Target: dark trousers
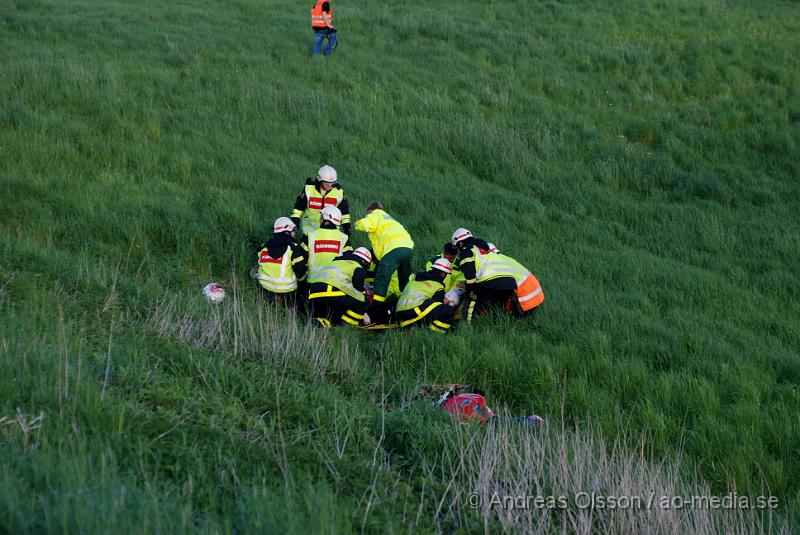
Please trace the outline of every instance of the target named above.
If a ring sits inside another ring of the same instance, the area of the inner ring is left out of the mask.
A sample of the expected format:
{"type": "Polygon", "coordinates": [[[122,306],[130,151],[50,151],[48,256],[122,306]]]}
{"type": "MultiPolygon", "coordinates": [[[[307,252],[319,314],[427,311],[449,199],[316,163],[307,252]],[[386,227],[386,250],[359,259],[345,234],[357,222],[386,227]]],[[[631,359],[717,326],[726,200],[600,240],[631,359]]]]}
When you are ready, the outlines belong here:
{"type": "Polygon", "coordinates": [[[373,302],[367,307],[366,312],[369,315],[370,325],[388,326],[390,324],[394,323],[394,310],[395,300],[382,302],[373,302]]]}
{"type": "Polygon", "coordinates": [[[373,290],[375,295],[384,298],[386,297],[390,280],[394,272],[397,271],[400,291],[404,289],[407,284],[412,271],[411,264],[412,249],[405,247],[399,247],[384,255],[381,259],[377,269],[373,290]]]}
{"type": "Polygon", "coordinates": [[[517,286],[514,277],[501,277],[471,285],[468,292],[469,302],[465,304],[465,310],[464,317],[467,321],[471,321],[474,316],[485,314],[489,308],[496,305],[505,309],[506,303],[514,296],[517,286]]]}
{"type": "Polygon", "coordinates": [[[338,325],[344,322],[356,326],[360,325],[367,303],[358,300],[326,284],[316,283],[310,285],[308,302],[311,309],[312,316],[323,325],[328,326],[338,325]],[[321,296],[314,297],[315,294],[323,294],[326,293],[340,293],[344,295],[321,296]]]}
{"type": "Polygon", "coordinates": [[[445,333],[449,332],[454,320],[455,309],[438,301],[429,299],[413,309],[396,312],[396,321],[403,327],[407,327],[419,323],[425,323],[429,324],[431,330],[441,333],[445,333]]]}
{"type": "Polygon", "coordinates": [[[306,292],[304,287],[291,292],[281,293],[277,293],[266,290],[262,286],[261,291],[262,298],[270,303],[276,303],[287,308],[293,309],[299,313],[304,313],[307,311],[306,304],[306,292]]]}

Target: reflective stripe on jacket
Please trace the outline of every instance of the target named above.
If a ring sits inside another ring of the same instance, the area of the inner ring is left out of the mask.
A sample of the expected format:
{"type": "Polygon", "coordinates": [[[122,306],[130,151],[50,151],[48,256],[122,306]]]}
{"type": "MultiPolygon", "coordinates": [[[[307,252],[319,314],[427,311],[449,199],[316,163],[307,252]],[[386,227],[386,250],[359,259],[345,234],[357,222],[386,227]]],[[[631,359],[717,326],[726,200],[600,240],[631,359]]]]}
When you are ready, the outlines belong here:
{"type": "Polygon", "coordinates": [[[323,266],[329,264],[344,251],[345,245],[348,239],[347,235],[337,229],[320,228],[308,232],[308,240],[309,258],[308,263],[309,277],[311,277],[323,266]]]}
{"type": "Polygon", "coordinates": [[[537,278],[533,274],[529,273],[525,280],[517,286],[516,294],[521,308],[524,313],[540,305],[544,300],[544,295],[540,284],[537,278]]]}
{"type": "MultiPolygon", "coordinates": [[[[355,260],[335,260],[324,266],[319,267],[313,275],[309,275],[309,284],[322,283],[327,284],[342,291],[346,294],[356,299],[361,302],[365,302],[365,295],[360,291],[354,287],[352,281],[354,273],[361,265],[355,260]]],[[[311,294],[310,298],[315,297],[311,294]]]]}
{"type": "MultiPolygon", "coordinates": [[[[458,264],[458,259],[456,259],[451,264],[452,272],[445,277],[444,284],[445,291],[448,292],[459,284],[466,281],[464,274],[461,271],[458,264]]],[[[434,261],[444,257],[441,255],[435,255],[429,259],[425,266],[426,271],[431,269],[434,261]]]]}
{"type": "Polygon", "coordinates": [[[285,252],[280,258],[272,258],[269,254],[268,249],[265,248],[260,251],[258,276],[259,284],[265,289],[274,293],[287,293],[298,289],[298,284],[297,278],[291,265],[292,248],[288,246],[285,252]]]}
{"type": "MultiPolygon", "coordinates": [[[[344,198],[344,192],[340,187],[335,187],[327,192],[323,193],[318,190],[315,184],[306,184],[304,188],[304,192],[306,200],[306,206],[304,212],[296,209],[292,212],[291,217],[302,217],[303,232],[307,234],[309,231],[319,229],[321,217],[320,210],[326,206],[333,206],[338,207],[344,198]]],[[[349,214],[342,216],[342,225],[350,222],[349,214]]]]}
{"type": "Polygon", "coordinates": [[[524,313],[540,305],[544,300],[544,294],[538,279],[520,263],[514,259],[506,256],[500,253],[495,253],[502,258],[515,269],[515,280],[517,284],[516,294],[521,308],[524,313]]]}
{"type": "Polygon", "coordinates": [[[394,249],[402,247],[413,248],[414,244],[409,234],[401,224],[384,211],[380,209],[376,209],[371,212],[365,217],[356,222],[356,229],[367,233],[372,247],[374,257],[379,260],[394,249]]]}
{"type": "Polygon", "coordinates": [[[321,28],[328,27],[333,25],[333,20],[332,9],[329,4],[330,11],[326,13],[322,11],[322,6],[327,0],[317,0],[311,11],[311,26],[321,28]],[[328,18],[328,22],[325,21],[326,14],[328,18]]]}
{"type": "Polygon", "coordinates": [[[426,300],[431,298],[439,291],[445,289],[442,283],[430,280],[418,281],[411,278],[397,301],[396,311],[400,312],[413,309],[419,306],[426,300]]]}
{"type": "Polygon", "coordinates": [[[473,246],[472,250],[475,263],[476,283],[482,282],[502,277],[512,277],[516,280],[518,275],[517,270],[507,261],[508,257],[499,253],[485,252],[484,254],[478,246],[473,246]]]}

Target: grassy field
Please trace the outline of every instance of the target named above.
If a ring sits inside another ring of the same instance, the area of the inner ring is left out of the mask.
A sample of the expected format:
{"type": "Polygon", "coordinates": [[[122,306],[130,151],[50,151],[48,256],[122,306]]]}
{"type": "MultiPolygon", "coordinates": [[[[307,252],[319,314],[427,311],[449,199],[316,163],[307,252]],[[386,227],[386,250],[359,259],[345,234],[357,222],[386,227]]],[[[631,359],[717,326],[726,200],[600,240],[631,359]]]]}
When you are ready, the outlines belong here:
{"type": "MultiPolygon", "coordinates": [[[[569,491],[642,492],[650,488],[778,496],[778,518],[765,531],[800,522],[800,35],[798,2],[740,0],[465,2],[343,0],[334,4],[341,45],[330,58],[309,58],[308,2],[242,0],[112,1],[3,0],[0,11],[0,532],[470,531],[486,529],[636,531],[659,524],[680,532],[698,531],[694,512],[675,512],[673,517],[560,514],[513,518],[465,506],[464,495],[490,488],[550,494],[569,491]],[[532,319],[492,318],[449,335],[323,331],[262,303],[246,274],[275,217],[288,214],[304,180],[324,162],[335,166],[357,216],[376,198],[413,233],[417,267],[462,225],[528,265],[542,282],[547,301],[532,319]],[[485,388],[490,406],[546,417],[551,431],[536,436],[456,425],[423,403],[385,411],[410,399],[420,384],[467,381],[485,388]],[[203,303],[199,289],[214,279],[236,288],[217,309],[203,303]],[[502,457],[489,479],[480,467],[502,457]]],[[[716,512],[709,531],[749,531],[754,520],[716,512]]]]}

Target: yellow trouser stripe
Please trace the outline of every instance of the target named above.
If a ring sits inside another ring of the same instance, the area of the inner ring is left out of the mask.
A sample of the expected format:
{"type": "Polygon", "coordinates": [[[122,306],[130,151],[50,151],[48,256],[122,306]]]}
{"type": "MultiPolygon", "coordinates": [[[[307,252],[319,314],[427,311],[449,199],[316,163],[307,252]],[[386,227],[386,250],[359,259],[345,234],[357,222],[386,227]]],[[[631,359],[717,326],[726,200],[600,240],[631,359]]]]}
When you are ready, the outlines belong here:
{"type": "Polygon", "coordinates": [[[322,326],[327,327],[331,327],[331,324],[329,320],[325,318],[315,318],[322,326]]]}
{"type": "Polygon", "coordinates": [[[476,302],[475,300],[471,300],[468,308],[467,321],[471,321],[473,314],[476,302]]]}
{"type": "Polygon", "coordinates": [[[395,324],[374,324],[367,327],[361,327],[362,329],[369,330],[383,330],[395,328],[399,327],[399,325],[395,324]]]}
{"type": "Polygon", "coordinates": [[[434,302],[429,305],[424,311],[417,307],[413,309],[417,313],[417,317],[401,322],[401,327],[405,327],[422,319],[429,314],[432,310],[441,305],[442,304],[438,302],[434,302]]]}
{"type": "Polygon", "coordinates": [[[338,290],[334,289],[334,287],[330,285],[327,285],[327,290],[323,292],[319,292],[313,293],[309,295],[309,299],[312,299],[324,297],[335,297],[342,296],[346,295],[345,292],[338,290]]]}
{"type": "Polygon", "coordinates": [[[443,329],[449,329],[450,327],[450,325],[446,323],[442,322],[438,320],[434,320],[433,323],[435,325],[443,329]]]}
{"type": "Polygon", "coordinates": [[[341,316],[342,321],[343,321],[351,325],[357,326],[360,323],[356,320],[351,318],[346,315],[341,316]]]}
{"type": "Polygon", "coordinates": [[[359,314],[351,310],[347,310],[346,314],[353,318],[360,320],[363,319],[363,314],[359,314]]]}
{"type": "Polygon", "coordinates": [[[435,332],[443,334],[445,334],[449,331],[441,329],[433,325],[430,325],[430,329],[435,332]]]}

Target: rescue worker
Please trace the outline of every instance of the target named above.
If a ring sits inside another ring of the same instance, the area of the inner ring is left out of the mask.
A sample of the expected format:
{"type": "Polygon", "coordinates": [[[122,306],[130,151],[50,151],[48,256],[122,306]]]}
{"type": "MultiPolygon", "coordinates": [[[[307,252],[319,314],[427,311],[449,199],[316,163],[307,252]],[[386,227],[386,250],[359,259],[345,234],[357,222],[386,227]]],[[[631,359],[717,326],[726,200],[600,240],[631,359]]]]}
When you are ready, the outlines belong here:
{"type": "Polygon", "coordinates": [[[361,324],[366,303],[364,281],[372,256],[368,249],[361,247],[351,252],[346,252],[318,270],[309,279],[309,303],[311,307],[313,317],[322,325],[328,327],[344,322],[356,326],[361,324]]]}
{"type": "Polygon", "coordinates": [[[422,321],[430,324],[430,329],[439,333],[447,333],[452,325],[455,311],[453,307],[444,304],[445,291],[444,282],[446,276],[451,274],[452,269],[449,261],[443,257],[436,260],[428,271],[417,273],[406,286],[397,302],[395,317],[401,327],[406,327],[422,321]]]}
{"type": "MultiPolygon", "coordinates": [[[[365,325],[373,329],[378,330],[394,327],[393,321],[394,305],[401,294],[399,287],[399,281],[397,271],[392,274],[389,282],[385,301],[379,306],[370,307],[369,314],[365,314],[365,325]]],[[[378,264],[373,261],[368,271],[366,282],[367,293],[369,298],[373,291],[378,264]]]]}
{"type": "Polygon", "coordinates": [[[333,18],[332,9],[330,5],[330,0],[316,0],[311,11],[311,25],[315,35],[315,41],[312,50],[312,56],[319,55],[323,42],[327,38],[329,43],[323,52],[323,56],[329,56],[338,44],[338,40],[337,31],[333,24],[333,18]]]}
{"type": "Polygon", "coordinates": [[[490,249],[494,248],[495,254],[497,258],[505,262],[512,267],[517,287],[515,291],[515,295],[508,304],[507,309],[512,310],[519,314],[523,314],[532,310],[541,304],[544,300],[544,294],[538,279],[526,268],[520,263],[514,259],[499,252],[493,244],[489,243],[490,249]]]}
{"type": "Polygon", "coordinates": [[[515,292],[517,285],[512,268],[506,264],[490,263],[492,253],[487,242],[481,239],[475,238],[469,230],[460,227],[452,235],[451,243],[459,249],[459,259],[461,270],[465,277],[466,291],[469,300],[464,317],[467,321],[471,321],[475,315],[483,314],[491,304],[505,305],[515,292]]]}
{"type": "Polygon", "coordinates": [[[458,250],[452,243],[448,242],[444,244],[442,254],[432,256],[426,264],[425,269],[427,270],[431,269],[433,263],[440,258],[445,258],[451,263],[452,269],[451,274],[446,277],[444,283],[446,292],[448,292],[460,284],[465,282],[465,278],[460,270],[458,262],[458,250]]]}
{"type": "Polygon", "coordinates": [[[319,229],[309,231],[304,238],[303,247],[308,252],[308,272],[309,280],[323,266],[327,265],[335,258],[345,252],[352,251],[352,247],[348,243],[349,237],[339,229],[342,217],[341,211],[334,206],[325,206],[320,212],[321,221],[319,229]]]}
{"type": "Polygon", "coordinates": [[[320,227],[320,211],[326,206],[338,207],[342,214],[341,221],[341,228],[348,236],[351,231],[351,222],[348,201],[341,187],[337,182],[338,178],[336,170],[328,165],[324,165],[318,171],[316,178],[310,178],[306,180],[303,190],[296,199],[291,218],[295,225],[300,225],[302,219],[302,229],[305,234],[320,227]]]}
{"type": "Polygon", "coordinates": [[[466,280],[466,290],[470,301],[467,307],[465,319],[470,322],[475,315],[483,313],[490,304],[505,305],[516,300],[519,304],[521,311],[528,311],[542,303],[544,296],[538,281],[527,269],[514,259],[498,252],[495,246],[473,236],[469,230],[460,227],[452,234],[452,243],[458,247],[461,268],[466,280]]]}
{"type": "Polygon", "coordinates": [[[273,230],[273,237],[262,245],[258,259],[258,270],[256,276],[261,286],[267,293],[269,297],[276,299],[279,303],[297,308],[304,303],[304,291],[298,291],[303,285],[306,278],[307,260],[306,251],[295,241],[296,231],[296,224],[290,219],[286,217],[280,217],[274,221],[273,230]]]}
{"type": "Polygon", "coordinates": [[[387,308],[385,304],[392,275],[397,272],[400,292],[404,289],[411,274],[411,267],[410,262],[414,244],[410,236],[401,224],[384,211],[380,202],[372,201],[367,208],[367,215],[356,222],[356,229],[367,233],[372,246],[374,256],[378,263],[372,294],[372,301],[367,310],[378,312],[380,308],[387,308]]]}

